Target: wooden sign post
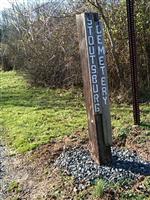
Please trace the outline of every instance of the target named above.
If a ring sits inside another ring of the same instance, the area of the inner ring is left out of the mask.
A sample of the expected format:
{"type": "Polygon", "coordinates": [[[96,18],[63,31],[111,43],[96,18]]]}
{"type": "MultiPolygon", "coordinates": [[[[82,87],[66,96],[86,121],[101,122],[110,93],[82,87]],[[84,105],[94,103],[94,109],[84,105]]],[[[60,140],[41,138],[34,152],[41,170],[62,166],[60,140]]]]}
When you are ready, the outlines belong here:
{"type": "Polygon", "coordinates": [[[108,88],[107,73],[105,53],[102,23],[99,21],[97,13],[84,13],[76,16],[77,23],[77,27],[79,35],[79,41],[81,60],[82,72],[84,87],[84,93],[86,102],[86,106],[88,118],[88,123],[90,143],[91,151],[93,159],[98,163],[103,164],[109,164],[111,161],[111,154],[112,136],[110,115],[109,106],[109,99],[108,88]]]}

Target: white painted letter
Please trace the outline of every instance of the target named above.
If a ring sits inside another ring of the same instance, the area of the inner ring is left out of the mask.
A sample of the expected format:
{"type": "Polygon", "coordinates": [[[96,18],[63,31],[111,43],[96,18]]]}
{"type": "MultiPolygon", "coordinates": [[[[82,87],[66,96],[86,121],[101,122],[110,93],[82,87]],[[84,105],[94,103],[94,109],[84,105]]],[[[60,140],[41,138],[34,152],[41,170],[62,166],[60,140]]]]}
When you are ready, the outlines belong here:
{"type": "Polygon", "coordinates": [[[101,80],[101,84],[102,86],[106,86],[106,77],[102,77],[101,80]]]}
{"type": "Polygon", "coordinates": [[[98,44],[102,44],[102,39],[101,35],[97,35],[97,42],[98,44]]]}
{"type": "Polygon", "coordinates": [[[98,84],[93,84],[93,93],[98,93],[98,84]]]}
{"type": "Polygon", "coordinates": [[[94,105],[95,109],[95,112],[100,112],[100,104],[96,104],[94,105]]]}
{"type": "Polygon", "coordinates": [[[107,96],[103,97],[104,103],[107,104],[107,97],[105,97],[107,96]]]}
{"type": "Polygon", "coordinates": [[[98,55],[105,55],[105,50],[104,46],[98,46],[98,55]]]}
{"type": "Polygon", "coordinates": [[[91,68],[92,74],[96,74],[97,69],[96,71],[96,65],[91,65],[91,68]]]}
{"type": "Polygon", "coordinates": [[[106,87],[102,87],[102,96],[107,96],[107,91],[106,87]]]}
{"type": "Polygon", "coordinates": [[[91,26],[92,24],[92,19],[87,18],[87,19],[88,24],[87,22],[88,26],[91,26]]]}
{"type": "Polygon", "coordinates": [[[96,33],[98,34],[102,34],[101,28],[100,25],[96,25],[96,33]]]}
{"type": "Polygon", "coordinates": [[[88,36],[88,44],[90,45],[94,45],[94,37],[92,36],[88,36]]]}
{"type": "Polygon", "coordinates": [[[99,95],[98,94],[94,94],[94,103],[99,103],[99,95]]]}
{"type": "Polygon", "coordinates": [[[100,66],[101,72],[102,70],[102,75],[105,75],[105,70],[104,72],[105,66],[104,65],[102,66],[100,66]]]}
{"type": "Polygon", "coordinates": [[[97,83],[97,75],[92,75],[92,83],[97,83]]]}
{"type": "Polygon", "coordinates": [[[94,61],[95,55],[90,55],[91,61],[92,59],[92,64],[94,64],[94,61]]]}
{"type": "Polygon", "coordinates": [[[104,57],[103,56],[99,56],[99,65],[104,65],[104,57]]]}
{"type": "Polygon", "coordinates": [[[88,26],[87,29],[88,27],[89,35],[92,35],[92,26],[88,26]]]}
{"type": "Polygon", "coordinates": [[[95,54],[95,50],[94,46],[89,46],[89,52],[90,56],[91,54],[95,54]]]}

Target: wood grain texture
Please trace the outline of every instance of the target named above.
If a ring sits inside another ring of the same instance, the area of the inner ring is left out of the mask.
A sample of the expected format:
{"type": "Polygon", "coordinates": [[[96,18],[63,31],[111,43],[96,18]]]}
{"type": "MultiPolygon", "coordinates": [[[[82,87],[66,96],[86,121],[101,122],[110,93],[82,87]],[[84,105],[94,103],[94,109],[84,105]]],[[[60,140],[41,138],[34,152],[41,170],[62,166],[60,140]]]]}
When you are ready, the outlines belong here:
{"type": "Polygon", "coordinates": [[[88,124],[89,136],[91,152],[93,159],[98,163],[103,164],[107,164],[111,162],[111,151],[110,147],[111,143],[111,135],[109,138],[110,131],[106,132],[111,129],[110,120],[106,121],[109,113],[103,105],[102,101],[101,84],[101,76],[99,68],[98,57],[98,51],[97,40],[96,27],[97,13],[84,13],[76,16],[77,28],[79,35],[79,42],[81,61],[82,73],[84,88],[84,94],[86,103],[86,107],[88,119],[88,124]],[[104,116],[103,117],[103,112],[106,112],[104,116]],[[107,128],[103,127],[107,124],[107,128]],[[94,37],[94,43],[92,42],[94,37]]]}

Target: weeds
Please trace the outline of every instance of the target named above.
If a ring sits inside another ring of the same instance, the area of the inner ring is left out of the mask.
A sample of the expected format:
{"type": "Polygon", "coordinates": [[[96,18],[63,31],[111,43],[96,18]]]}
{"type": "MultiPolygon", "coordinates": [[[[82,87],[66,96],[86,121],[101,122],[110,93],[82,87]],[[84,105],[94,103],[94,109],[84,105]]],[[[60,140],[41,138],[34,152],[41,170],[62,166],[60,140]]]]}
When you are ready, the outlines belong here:
{"type": "MultiPolygon", "coordinates": [[[[84,104],[84,100],[80,89],[72,89],[68,90],[62,89],[53,90],[53,89],[42,88],[38,88],[30,87],[21,76],[19,76],[14,72],[0,72],[1,79],[0,80],[0,95],[0,108],[1,106],[0,114],[2,117],[0,120],[0,138],[6,141],[11,147],[15,149],[19,152],[25,152],[29,150],[33,149],[42,144],[47,143],[54,138],[61,138],[65,135],[69,135],[77,131],[81,131],[87,128],[87,117],[85,108],[84,104]]],[[[114,137],[127,138],[129,128],[133,125],[132,106],[126,105],[113,105],[111,109],[113,132],[114,137]]],[[[150,124],[149,120],[150,118],[150,108],[148,104],[144,104],[140,106],[141,110],[141,121],[145,124],[150,124]]],[[[148,131],[149,133],[149,125],[143,127],[145,132],[148,131]]]]}
{"type": "Polygon", "coordinates": [[[97,198],[99,198],[103,196],[104,194],[105,182],[101,179],[97,181],[93,191],[93,196],[97,198]]]}

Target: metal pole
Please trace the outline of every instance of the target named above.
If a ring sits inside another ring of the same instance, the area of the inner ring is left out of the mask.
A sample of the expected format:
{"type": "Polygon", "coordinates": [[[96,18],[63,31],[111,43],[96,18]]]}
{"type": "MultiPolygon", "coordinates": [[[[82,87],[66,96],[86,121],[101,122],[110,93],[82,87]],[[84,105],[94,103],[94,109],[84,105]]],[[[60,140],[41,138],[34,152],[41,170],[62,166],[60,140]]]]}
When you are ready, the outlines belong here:
{"type": "Polygon", "coordinates": [[[133,103],[133,111],[134,123],[135,125],[139,125],[140,123],[140,113],[139,109],[138,94],[138,89],[137,72],[137,59],[136,42],[135,26],[134,15],[134,0],[126,0],[127,6],[127,12],[128,24],[129,40],[129,44],[130,58],[131,76],[132,87],[133,103]]]}

